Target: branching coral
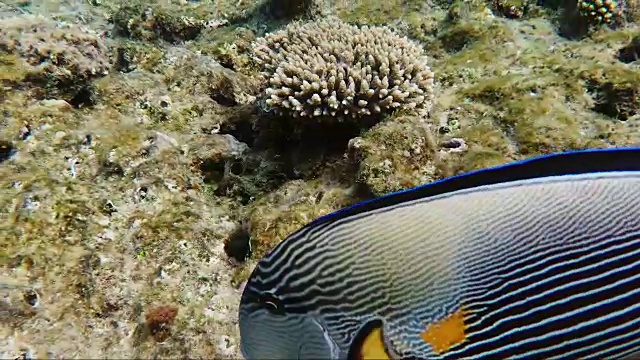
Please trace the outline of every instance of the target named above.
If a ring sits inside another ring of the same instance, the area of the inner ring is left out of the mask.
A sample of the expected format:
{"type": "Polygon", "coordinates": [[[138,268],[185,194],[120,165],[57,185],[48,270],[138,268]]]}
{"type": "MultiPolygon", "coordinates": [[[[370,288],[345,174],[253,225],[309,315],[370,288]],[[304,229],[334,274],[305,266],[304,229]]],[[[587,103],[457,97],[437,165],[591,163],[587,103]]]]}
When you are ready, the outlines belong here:
{"type": "Polygon", "coordinates": [[[269,34],[254,41],[253,52],[257,63],[262,66],[263,73],[268,81],[268,87],[265,92],[267,106],[277,113],[301,117],[333,116],[339,118],[349,117],[353,119],[389,113],[398,109],[428,111],[432,104],[434,75],[427,63],[422,48],[405,37],[400,37],[385,27],[358,27],[335,20],[325,20],[304,23],[292,23],[282,30],[269,34]]]}

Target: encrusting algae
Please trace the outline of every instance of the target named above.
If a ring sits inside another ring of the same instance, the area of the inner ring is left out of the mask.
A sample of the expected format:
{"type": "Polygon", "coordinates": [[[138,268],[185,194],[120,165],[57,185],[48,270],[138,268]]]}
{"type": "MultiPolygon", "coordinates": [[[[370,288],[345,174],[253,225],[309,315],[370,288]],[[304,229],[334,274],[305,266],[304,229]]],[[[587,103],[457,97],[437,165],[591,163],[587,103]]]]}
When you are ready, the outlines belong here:
{"type": "Polygon", "coordinates": [[[195,4],[160,1],[73,1],[67,4],[35,1],[28,5],[13,0],[0,2],[0,250],[0,357],[150,358],[155,357],[239,358],[237,312],[241,288],[255,262],[289,234],[318,217],[356,202],[456,174],[545,153],[574,149],[634,145],[640,140],[637,2],[544,2],[442,1],[343,2],[334,6],[322,0],[290,2],[292,12],[273,11],[280,1],[205,1],[195,4]],[[351,54],[332,40],[350,44],[351,54]],[[315,57],[318,63],[304,62],[304,56],[315,57]],[[340,112],[348,121],[336,121],[340,112]],[[340,29],[340,37],[327,29],[340,29]]]}

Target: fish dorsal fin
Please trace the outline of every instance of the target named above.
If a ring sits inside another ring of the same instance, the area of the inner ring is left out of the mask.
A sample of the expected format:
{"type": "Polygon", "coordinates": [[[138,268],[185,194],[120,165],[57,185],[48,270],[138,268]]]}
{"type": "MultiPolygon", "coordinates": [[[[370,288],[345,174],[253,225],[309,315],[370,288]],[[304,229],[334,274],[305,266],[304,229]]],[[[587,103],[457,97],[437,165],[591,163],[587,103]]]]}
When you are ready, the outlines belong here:
{"type": "Polygon", "coordinates": [[[558,153],[531,158],[499,166],[475,171],[455,176],[409,189],[393,193],[351,206],[317,219],[311,225],[321,222],[334,221],[349,216],[398,204],[404,202],[431,197],[466,189],[509,182],[548,177],[608,172],[640,171],[640,147],[628,148],[595,149],[558,153]]]}

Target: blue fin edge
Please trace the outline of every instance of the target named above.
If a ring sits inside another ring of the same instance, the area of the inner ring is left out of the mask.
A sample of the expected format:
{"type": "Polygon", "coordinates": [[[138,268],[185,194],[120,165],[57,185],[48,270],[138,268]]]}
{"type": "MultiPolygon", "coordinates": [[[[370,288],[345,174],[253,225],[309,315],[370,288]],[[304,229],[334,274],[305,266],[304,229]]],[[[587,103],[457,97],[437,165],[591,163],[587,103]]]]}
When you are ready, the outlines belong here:
{"type": "Polygon", "coordinates": [[[439,195],[456,191],[483,186],[515,181],[556,176],[564,176],[603,172],[640,171],[640,147],[629,147],[627,148],[604,148],[580,150],[543,155],[484,169],[477,170],[453,176],[408,189],[388,194],[352,205],[323,216],[309,223],[306,227],[340,219],[350,216],[400,203],[439,195]]]}

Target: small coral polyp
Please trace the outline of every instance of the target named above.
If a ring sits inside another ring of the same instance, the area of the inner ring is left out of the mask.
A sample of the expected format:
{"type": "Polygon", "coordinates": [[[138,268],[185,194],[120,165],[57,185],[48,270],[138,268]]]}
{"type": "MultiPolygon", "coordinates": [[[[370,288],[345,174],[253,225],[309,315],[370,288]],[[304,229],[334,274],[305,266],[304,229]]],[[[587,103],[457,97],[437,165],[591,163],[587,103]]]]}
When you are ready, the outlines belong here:
{"type": "Polygon", "coordinates": [[[364,26],[360,28],[334,19],[324,19],[305,23],[292,23],[283,29],[256,40],[253,47],[253,53],[256,61],[261,67],[268,84],[264,93],[267,106],[276,113],[306,118],[325,116],[356,119],[369,116],[381,115],[400,109],[426,112],[430,110],[433,99],[434,76],[421,47],[408,39],[395,34],[387,27],[364,26]]]}
{"type": "Polygon", "coordinates": [[[598,24],[607,24],[612,22],[618,10],[618,3],[613,0],[578,0],[578,8],[582,16],[588,18],[590,22],[598,24]]]}

